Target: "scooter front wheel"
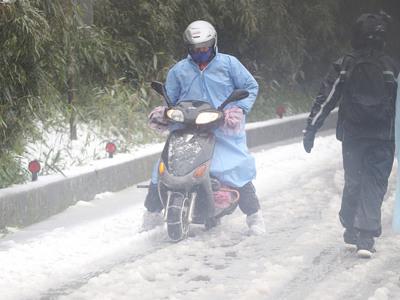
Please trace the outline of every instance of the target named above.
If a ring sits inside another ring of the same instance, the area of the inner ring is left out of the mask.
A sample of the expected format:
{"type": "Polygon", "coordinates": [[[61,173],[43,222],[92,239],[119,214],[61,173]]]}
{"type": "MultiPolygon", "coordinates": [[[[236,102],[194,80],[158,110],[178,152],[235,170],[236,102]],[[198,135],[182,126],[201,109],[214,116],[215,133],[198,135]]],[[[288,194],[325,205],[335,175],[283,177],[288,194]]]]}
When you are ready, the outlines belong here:
{"type": "Polygon", "coordinates": [[[189,231],[190,224],[188,220],[189,214],[189,201],[187,197],[180,193],[174,191],[171,195],[169,202],[167,222],[167,230],[169,239],[173,242],[177,242],[185,238],[189,231]]]}

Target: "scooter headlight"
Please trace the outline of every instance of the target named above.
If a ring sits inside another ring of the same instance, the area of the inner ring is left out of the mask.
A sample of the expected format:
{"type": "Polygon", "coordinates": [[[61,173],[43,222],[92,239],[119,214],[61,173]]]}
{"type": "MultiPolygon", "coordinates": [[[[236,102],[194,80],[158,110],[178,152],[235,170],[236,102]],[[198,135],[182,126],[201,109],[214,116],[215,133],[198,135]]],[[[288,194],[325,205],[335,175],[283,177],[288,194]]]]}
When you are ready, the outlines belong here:
{"type": "Polygon", "coordinates": [[[220,115],[218,112],[201,112],[197,117],[195,122],[197,125],[206,124],[210,123],[216,120],[217,120],[220,115]]]}
{"type": "Polygon", "coordinates": [[[184,115],[182,111],[174,109],[168,109],[166,113],[169,118],[176,122],[181,122],[181,124],[184,120],[184,115]]]}

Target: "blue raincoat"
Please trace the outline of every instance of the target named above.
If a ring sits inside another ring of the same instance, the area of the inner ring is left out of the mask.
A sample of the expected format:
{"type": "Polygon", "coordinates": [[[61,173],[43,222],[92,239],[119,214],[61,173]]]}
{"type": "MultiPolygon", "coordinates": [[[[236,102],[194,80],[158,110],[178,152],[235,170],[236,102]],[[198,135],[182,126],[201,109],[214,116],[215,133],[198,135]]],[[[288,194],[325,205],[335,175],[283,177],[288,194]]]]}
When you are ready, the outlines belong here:
{"type": "MultiPolygon", "coordinates": [[[[258,84],[254,78],[250,73],[235,57],[229,55],[218,53],[216,48],[217,53],[207,66],[201,71],[190,55],[185,59],[177,63],[168,73],[166,83],[166,87],[167,93],[173,104],[186,100],[199,100],[209,103],[216,108],[220,106],[229,96],[236,89],[244,89],[249,92],[249,96],[242,100],[228,104],[228,106],[235,105],[243,109],[246,115],[251,109],[256,99],[258,91],[258,84]]],[[[254,157],[250,156],[247,146],[246,134],[243,126],[243,130],[236,135],[228,136],[218,127],[214,131],[216,138],[216,143],[210,171],[211,175],[230,186],[241,187],[255,178],[256,174],[255,161],[254,157]]],[[[152,182],[157,183],[157,164],[153,172],[152,182]]],[[[246,117],[243,116],[243,125],[246,117]]],[[[175,129],[171,126],[170,131],[175,129]]]]}

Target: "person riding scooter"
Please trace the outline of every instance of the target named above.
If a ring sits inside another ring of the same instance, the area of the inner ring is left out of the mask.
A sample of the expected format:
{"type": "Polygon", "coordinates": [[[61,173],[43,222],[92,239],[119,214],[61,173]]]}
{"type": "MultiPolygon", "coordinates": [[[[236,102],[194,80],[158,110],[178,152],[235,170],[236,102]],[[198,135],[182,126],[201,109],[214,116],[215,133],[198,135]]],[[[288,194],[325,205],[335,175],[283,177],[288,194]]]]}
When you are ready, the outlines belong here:
{"type": "MultiPolygon", "coordinates": [[[[214,129],[216,141],[210,173],[220,181],[240,193],[239,207],[243,213],[247,215],[246,221],[251,234],[260,234],[266,232],[264,220],[261,214],[259,201],[252,180],[256,177],[255,158],[249,155],[246,139],[246,133],[244,129],[245,116],[251,109],[256,99],[258,91],[258,84],[252,75],[235,57],[217,52],[217,33],[210,23],[200,20],[190,24],[183,33],[183,39],[188,52],[188,57],[178,63],[169,71],[166,81],[166,91],[173,104],[186,100],[196,99],[206,102],[217,108],[224,102],[235,89],[243,89],[249,91],[249,96],[241,101],[230,103],[224,111],[226,121],[219,127],[214,129]]],[[[143,215],[142,230],[148,230],[163,224],[163,217],[161,213],[163,206],[160,200],[156,185],[157,181],[157,164],[156,164],[147,196],[144,204],[147,210],[143,215]]],[[[164,117],[164,111],[166,107],[156,107],[149,116],[149,126],[159,131],[166,130],[169,124],[164,117]]],[[[175,129],[170,127],[170,131],[175,129]]]]}

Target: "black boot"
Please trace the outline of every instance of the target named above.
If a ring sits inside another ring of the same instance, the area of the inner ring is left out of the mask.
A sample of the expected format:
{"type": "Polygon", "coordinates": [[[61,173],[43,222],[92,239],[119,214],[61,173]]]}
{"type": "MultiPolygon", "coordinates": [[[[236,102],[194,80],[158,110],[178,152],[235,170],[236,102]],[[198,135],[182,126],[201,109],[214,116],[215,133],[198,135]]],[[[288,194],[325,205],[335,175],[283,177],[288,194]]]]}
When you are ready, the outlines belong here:
{"type": "Polygon", "coordinates": [[[358,239],[357,244],[358,256],[362,258],[370,258],[372,254],[376,252],[376,251],[373,246],[374,246],[374,240],[373,233],[368,231],[361,231],[358,239]]]}
{"type": "Polygon", "coordinates": [[[346,228],[343,235],[344,241],[346,245],[350,248],[356,248],[359,236],[359,232],[353,228],[346,228]]]}
{"type": "Polygon", "coordinates": [[[164,223],[164,218],[161,212],[163,210],[163,206],[160,199],[158,192],[157,185],[150,183],[147,196],[146,197],[144,205],[147,209],[144,213],[142,218],[142,222],[140,232],[145,231],[151,230],[158,226],[162,226],[164,223]]]}
{"type": "Polygon", "coordinates": [[[147,193],[146,197],[144,205],[150,213],[151,212],[160,212],[163,210],[163,206],[158,192],[157,185],[152,183],[151,182],[148,191],[148,195],[147,193]]]}

